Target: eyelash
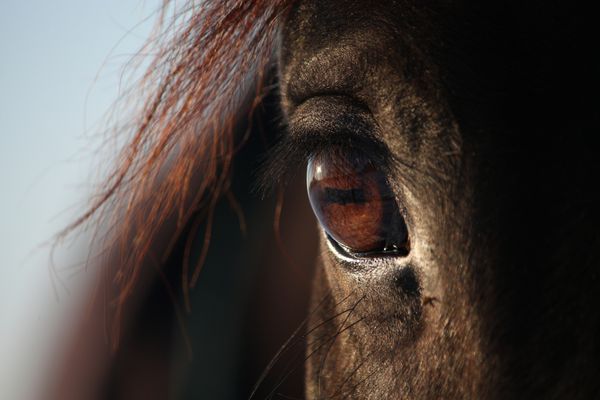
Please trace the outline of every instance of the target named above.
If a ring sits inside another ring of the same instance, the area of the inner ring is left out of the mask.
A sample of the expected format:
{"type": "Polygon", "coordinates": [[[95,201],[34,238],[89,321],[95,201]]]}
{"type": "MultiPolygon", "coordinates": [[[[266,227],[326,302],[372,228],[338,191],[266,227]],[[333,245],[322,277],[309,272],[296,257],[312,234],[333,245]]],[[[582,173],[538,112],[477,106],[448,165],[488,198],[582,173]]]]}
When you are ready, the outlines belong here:
{"type": "Polygon", "coordinates": [[[256,176],[255,190],[265,196],[273,192],[276,187],[285,186],[300,169],[304,172],[308,160],[316,154],[326,151],[350,152],[358,149],[377,164],[383,173],[390,176],[394,167],[399,163],[392,155],[386,145],[377,138],[368,134],[361,135],[351,131],[338,133],[330,132],[322,134],[312,132],[296,134],[285,133],[269,150],[261,161],[256,176]]]}

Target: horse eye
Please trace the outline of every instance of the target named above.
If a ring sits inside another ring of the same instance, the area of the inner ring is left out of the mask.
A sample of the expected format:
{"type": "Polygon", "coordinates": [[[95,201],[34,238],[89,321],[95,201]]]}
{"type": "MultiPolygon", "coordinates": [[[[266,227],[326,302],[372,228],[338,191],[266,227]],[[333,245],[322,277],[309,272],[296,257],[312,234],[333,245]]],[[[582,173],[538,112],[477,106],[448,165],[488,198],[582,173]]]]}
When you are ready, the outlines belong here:
{"type": "Polygon", "coordinates": [[[346,154],[337,152],[315,154],[309,161],[307,171],[307,184],[310,203],[320,223],[330,238],[347,250],[359,256],[377,254],[406,255],[409,250],[409,240],[406,224],[400,213],[393,193],[384,175],[369,159],[357,152],[346,154]]]}

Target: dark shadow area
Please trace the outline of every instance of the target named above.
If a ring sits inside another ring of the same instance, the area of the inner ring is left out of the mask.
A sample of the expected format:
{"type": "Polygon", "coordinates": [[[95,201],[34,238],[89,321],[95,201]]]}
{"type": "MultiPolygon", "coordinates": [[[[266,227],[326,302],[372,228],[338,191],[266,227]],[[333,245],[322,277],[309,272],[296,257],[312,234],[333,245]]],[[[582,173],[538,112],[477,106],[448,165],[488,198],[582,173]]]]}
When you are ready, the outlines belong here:
{"type": "MultiPolygon", "coordinates": [[[[187,227],[162,271],[166,279],[156,281],[139,308],[115,356],[108,379],[104,399],[244,399],[249,397],[264,370],[282,346],[302,324],[307,312],[313,265],[317,255],[317,231],[306,195],[303,170],[292,181],[278,203],[277,194],[264,199],[253,190],[256,172],[267,148],[279,132],[278,100],[272,95],[267,97],[254,115],[249,139],[235,158],[231,192],[236,199],[232,202],[225,197],[215,210],[209,250],[197,285],[191,292],[191,312],[186,313],[182,306],[181,274],[186,244],[192,226],[187,227]],[[176,309],[184,315],[184,328],[177,322],[176,309]],[[275,231],[274,222],[280,210],[279,232],[275,231]],[[169,291],[178,297],[175,306],[169,291]],[[191,354],[186,343],[189,338],[191,354]]],[[[270,370],[253,398],[259,399],[275,393],[274,398],[303,398],[305,342],[301,330],[270,370]]],[[[205,226],[201,226],[193,243],[191,269],[200,255],[204,241],[205,226]]]]}

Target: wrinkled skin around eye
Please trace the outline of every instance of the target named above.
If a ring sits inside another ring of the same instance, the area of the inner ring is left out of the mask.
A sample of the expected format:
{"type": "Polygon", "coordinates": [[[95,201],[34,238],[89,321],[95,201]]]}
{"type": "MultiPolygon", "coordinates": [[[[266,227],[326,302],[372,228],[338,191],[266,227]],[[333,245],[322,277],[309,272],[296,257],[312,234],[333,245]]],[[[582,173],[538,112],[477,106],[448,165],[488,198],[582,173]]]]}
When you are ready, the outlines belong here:
{"type": "Polygon", "coordinates": [[[378,254],[407,255],[409,247],[407,228],[398,208],[395,197],[388,184],[384,174],[368,159],[358,153],[345,154],[341,152],[319,153],[309,160],[307,171],[307,185],[311,205],[320,223],[330,237],[345,248],[359,255],[378,254]]]}

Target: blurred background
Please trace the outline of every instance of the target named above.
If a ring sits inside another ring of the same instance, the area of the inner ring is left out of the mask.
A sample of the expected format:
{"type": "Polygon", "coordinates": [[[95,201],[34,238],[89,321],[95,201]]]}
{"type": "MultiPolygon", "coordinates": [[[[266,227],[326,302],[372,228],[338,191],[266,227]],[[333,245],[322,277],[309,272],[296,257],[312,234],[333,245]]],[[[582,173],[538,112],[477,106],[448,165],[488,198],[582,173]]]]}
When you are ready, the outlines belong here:
{"type": "MultiPolygon", "coordinates": [[[[265,137],[276,136],[277,98],[268,97],[258,116],[266,130],[251,140],[236,161],[237,174],[232,187],[243,211],[243,218],[226,203],[217,208],[211,248],[197,288],[192,293],[192,310],[177,321],[181,291],[169,292],[165,283],[151,275],[133,303],[118,351],[111,353],[101,334],[92,334],[81,346],[72,342],[94,283],[95,272],[69,266],[80,265],[87,255],[85,238],[64,244],[52,252],[53,237],[82,211],[98,177],[98,152],[106,125],[105,114],[136,75],[123,80],[122,69],[148,38],[162,0],[82,2],[73,0],[27,1],[5,0],[0,15],[0,203],[0,399],[148,399],[185,398],[228,399],[247,398],[272,356],[300,325],[308,306],[308,287],[316,251],[315,230],[307,203],[302,176],[284,195],[280,234],[276,236],[273,229],[276,200],[251,194],[253,176],[265,147],[265,137]],[[55,382],[66,378],[67,388],[56,389],[55,382]]],[[[303,338],[298,337],[288,346],[289,356],[273,367],[255,398],[274,395],[292,398],[302,397],[303,338]]],[[[165,279],[177,288],[181,261],[181,242],[163,269],[165,279]]],[[[202,244],[202,234],[195,241],[202,244]]]]}
{"type": "MultiPolygon", "coordinates": [[[[85,274],[76,275],[62,287],[54,289],[49,267],[50,241],[58,231],[66,226],[83,207],[86,197],[92,188],[88,180],[93,156],[99,144],[98,135],[103,115],[118,96],[120,73],[125,62],[137,51],[149,34],[153,20],[147,18],[160,5],[161,1],[88,1],[60,0],[51,2],[38,0],[27,1],[5,0],[0,13],[0,180],[1,184],[0,217],[0,399],[33,399],[52,359],[57,340],[65,331],[64,321],[70,318],[69,311],[77,301],[77,288],[85,279],[85,274]]],[[[67,251],[59,251],[57,263],[65,262],[72,254],[67,251]]]]}

